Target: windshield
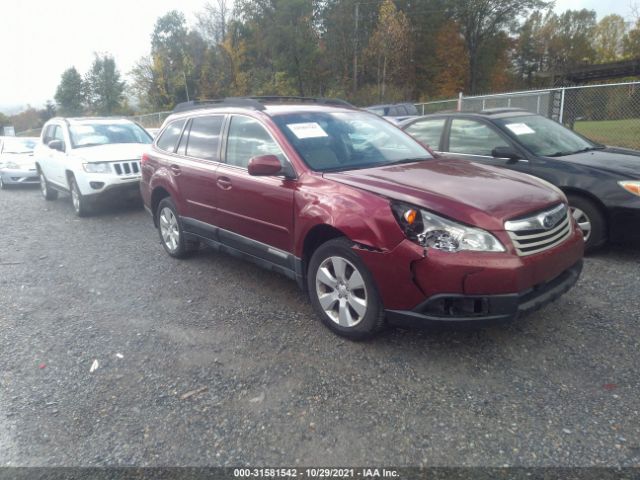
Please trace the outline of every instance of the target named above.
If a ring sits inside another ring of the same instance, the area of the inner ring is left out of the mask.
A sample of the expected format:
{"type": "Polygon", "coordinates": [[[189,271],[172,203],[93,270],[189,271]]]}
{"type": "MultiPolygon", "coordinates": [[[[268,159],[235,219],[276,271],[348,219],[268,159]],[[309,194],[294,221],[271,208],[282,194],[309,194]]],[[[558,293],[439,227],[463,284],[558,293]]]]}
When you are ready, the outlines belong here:
{"type": "Polygon", "coordinates": [[[152,143],[152,138],[146,131],[134,123],[127,123],[121,122],[115,123],[98,122],[94,123],[84,123],[70,126],[69,131],[74,148],[79,148],[99,145],[112,144],[122,144],[133,143],[148,144],[152,143]]]}
{"type": "Polygon", "coordinates": [[[514,117],[496,120],[496,123],[508,133],[515,136],[526,148],[536,155],[541,156],[562,156],[593,149],[597,146],[554,121],[538,115],[514,117]]]}
{"type": "Polygon", "coordinates": [[[426,149],[406,134],[386,121],[372,114],[361,112],[306,112],[275,116],[274,120],[290,142],[310,168],[316,171],[337,171],[382,166],[392,164],[425,160],[432,158],[426,149]]]}
{"type": "Polygon", "coordinates": [[[4,145],[2,149],[2,153],[11,153],[15,154],[24,153],[29,153],[33,152],[37,143],[35,139],[29,138],[6,138],[4,141],[4,145]]]}

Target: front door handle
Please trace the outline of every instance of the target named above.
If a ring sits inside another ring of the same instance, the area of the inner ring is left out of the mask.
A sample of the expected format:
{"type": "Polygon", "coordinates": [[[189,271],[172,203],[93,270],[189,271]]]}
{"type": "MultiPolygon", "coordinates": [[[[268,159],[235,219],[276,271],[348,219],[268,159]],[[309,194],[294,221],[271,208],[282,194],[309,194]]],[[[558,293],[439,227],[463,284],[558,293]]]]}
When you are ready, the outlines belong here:
{"type": "Polygon", "coordinates": [[[171,165],[170,168],[173,174],[177,176],[181,174],[181,170],[179,166],[175,165],[171,165]]]}
{"type": "Polygon", "coordinates": [[[232,184],[231,180],[227,177],[218,177],[217,182],[218,186],[224,190],[228,190],[232,188],[232,184]]]}

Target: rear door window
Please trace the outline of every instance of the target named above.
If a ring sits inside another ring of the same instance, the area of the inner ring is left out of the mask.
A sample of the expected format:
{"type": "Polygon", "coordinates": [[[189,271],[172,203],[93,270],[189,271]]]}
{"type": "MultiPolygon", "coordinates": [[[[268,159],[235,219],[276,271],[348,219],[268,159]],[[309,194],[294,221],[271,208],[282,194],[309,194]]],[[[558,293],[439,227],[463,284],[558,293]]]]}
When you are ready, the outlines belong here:
{"type": "Polygon", "coordinates": [[[445,118],[440,118],[436,119],[426,119],[417,121],[406,128],[406,132],[423,143],[428,145],[435,150],[440,150],[440,144],[443,130],[445,126],[446,120],[445,118]]]}
{"type": "Polygon", "coordinates": [[[179,139],[183,129],[186,120],[177,120],[166,127],[156,144],[159,149],[172,153],[175,151],[177,143],[179,139]]]}
{"type": "Polygon", "coordinates": [[[213,161],[219,161],[219,154],[220,136],[224,118],[221,114],[215,116],[197,117],[192,119],[188,140],[186,147],[186,156],[213,161]]]}

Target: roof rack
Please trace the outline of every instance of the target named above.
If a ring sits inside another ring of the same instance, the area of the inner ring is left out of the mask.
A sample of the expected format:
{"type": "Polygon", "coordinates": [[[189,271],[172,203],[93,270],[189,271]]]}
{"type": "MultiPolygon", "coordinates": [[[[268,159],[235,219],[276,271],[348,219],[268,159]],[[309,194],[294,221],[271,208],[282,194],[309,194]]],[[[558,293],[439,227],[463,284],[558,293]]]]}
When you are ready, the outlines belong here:
{"type": "Polygon", "coordinates": [[[322,105],[331,105],[352,108],[356,108],[351,104],[343,100],[337,99],[317,97],[289,96],[253,96],[249,97],[230,97],[222,99],[202,100],[197,100],[179,103],[174,109],[173,113],[183,112],[198,109],[221,107],[230,107],[251,108],[257,110],[265,110],[265,103],[312,103],[322,105]]]}
{"type": "Polygon", "coordinates": [[[333,98],[319,97],[291,96],[252,96],[247,98],[253,99],[262,102],[266,102],[275,103],[280,102],[285,103],[289,102],[296,103],[313,103],[321,105],[329,105],[346,107],[351,108],[357,108],[345,100],[333,98]]]}
{"type": "Polygon", "coordinates": [[[264,110],[264,104],[250,98],[231,98],[204,100],[196,100],[180,103],[175,106],[173,113],[181,112],[198,109],[217,107],[237,107],[252,108],[258,110],[264,110]]]}

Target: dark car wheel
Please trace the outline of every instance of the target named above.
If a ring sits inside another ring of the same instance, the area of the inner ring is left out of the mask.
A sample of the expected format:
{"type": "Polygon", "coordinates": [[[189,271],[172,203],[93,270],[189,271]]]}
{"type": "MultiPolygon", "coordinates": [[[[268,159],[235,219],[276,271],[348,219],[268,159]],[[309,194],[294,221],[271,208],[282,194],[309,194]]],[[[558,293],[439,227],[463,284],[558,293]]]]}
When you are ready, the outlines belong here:
{"type": "Polygon", "coordinates": [[[167,253],[174,258],[184,258],[188,256],[198,249],[199,243],[194,241],[186,240],[182,225],[174,203],[169,196],[160,201],[156,212],[158,229],[162,245],[167,253]]]}
{"type": "Polygon", "coordinates": [[[40,186],[41,192],[46,201],[51,201],[58,199],[58,191],[50,187],[46,178],[44,174],[41,171],[39,174],[40,182],[40,186]]]}
{"type": "Polygon", "coordinates": [[[0,190],[6,190],[8,187],[8,185],[4,183],[4,182],[1,175],[0,178],[0,190]]]}
{"type": "Polygon", "coordinates": [[[584,236],[585,242],[585,252],[592,252],[607,242],[606,230],[606,222],[604,217],[597,205],[592,201],[580,196],[572,195],[568,195],[568,198],[571,211],[573,217],[578,224],[584,236]]]}
{"type": "Polygon", "coordinates": [[[80,217],[84,217],[90,214],[91,211],[89,203],[86,198],[81,193],[74,177],[70,175],[69,180],[69,184],[72,202],[76,215],[80,217]]]}
{"type": "Polygon", "coordinates": [[[325,325],[335,333],[354,340],[367,338],[384,328],[384,310],[372,276],[360,258],[352,249],[352,243],[345,238],[338,238],[325,243],[318,248],[312,256],[307,274],[308,290],[312,304],[325,325]]]}

